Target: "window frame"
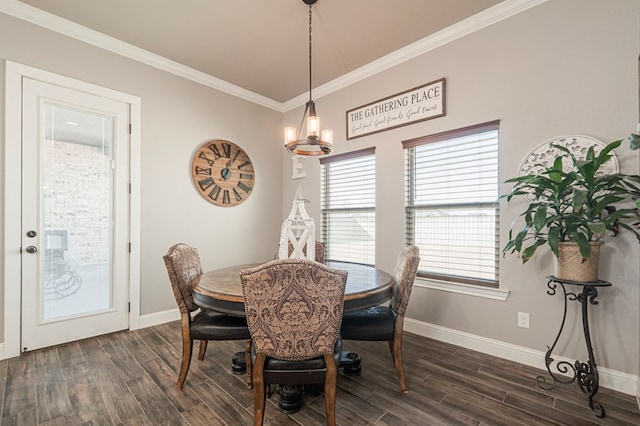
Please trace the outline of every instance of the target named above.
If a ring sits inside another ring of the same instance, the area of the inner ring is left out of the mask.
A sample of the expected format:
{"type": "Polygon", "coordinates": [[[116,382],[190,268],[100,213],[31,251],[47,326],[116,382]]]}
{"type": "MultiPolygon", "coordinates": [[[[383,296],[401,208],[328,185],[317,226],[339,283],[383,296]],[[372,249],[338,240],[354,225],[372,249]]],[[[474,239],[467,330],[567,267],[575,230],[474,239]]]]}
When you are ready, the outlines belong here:
{"type": "Polygon", "coordinates": [[[335,212],[361,212],[365,213],[370,212],[374,212],[374,231],[375,229],[375,213],[377,200],[374,200],[373,207],[326,208],[328,200],[330,178],[325,177],[328,173],[326,166],[336,163],[357,158],[368,156],[373,156],[374,166],[373,174],[374,194],[375,194],[375,183],[376,178],[375,165],[375,147],[376,146],[321,158],[320,157],[321,173],[321,238],[325,245],[326,260],[331,260],[375,266],[375,248],[376,242],[374,238],[373,263],[351,262],[343,260],[331,258],[331,251],[330,242],[328,236],[328,229],[327,218],[330,213],[335,212]]]}
{"type": "MultiPolygon", "coordinates": [[[[417,171],[415,161],[415,152],[413,148],[424,145],[492,131],[498,131],[496,143],[499,150],[499,120],[479,124],[442,132],[404,141],[402,143],[405,154],[405,238],[406,244],[415,244],[415,222],[410,218],[415,217],[415,212],[434,209],[439,206],[434,204],[414,204],[415,196],[415,182],[417,171]]],[[[495,213],[494,272],[495,279],[488,279],[439,273],[431,271],[418,270],[417,277],[442,283],[448,283],[456,285],[468,285],[486,288],[499,288],[500,230],[500,206],[497,199],[493,202],[482,202],[453,204],[449,207],[462,208],[494,209],[495,213]]],[[[496,172],[499,173],[499,157],[496,161],[496,172]]],[[[499,189],[499,178],[496,185],[496,194],[499,189]]]]}

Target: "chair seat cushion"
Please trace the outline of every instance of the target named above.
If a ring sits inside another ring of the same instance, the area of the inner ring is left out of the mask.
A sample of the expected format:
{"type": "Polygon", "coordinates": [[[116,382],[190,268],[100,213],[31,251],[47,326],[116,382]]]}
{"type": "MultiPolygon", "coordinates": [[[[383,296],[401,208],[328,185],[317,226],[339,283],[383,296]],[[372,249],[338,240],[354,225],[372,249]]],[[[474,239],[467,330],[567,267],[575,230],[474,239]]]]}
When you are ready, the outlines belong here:
{"type": "MultiPolygon", "coordinates": [[[[305,384],[322,382],[325,369],[324,357],[318,357],[306,360],[283,360],[267,357],[265,362],[264,371],[264,375],[265,383],[290,384],[305,384]]],[[[339,367],[342,351],[342,339],[338,336],[334,348],[333,355],[336,363],[339,367]]],[[[253,351],[253,355],[255,361],[255,347],[253,351]]]]}
{"type": "Polygon", "coordinates": [[[345,313],[342,320],[341,331],[342,338],[346,340],[383,341],[388,341],[393,339],[395,326],[396,314],[389,306],[376,306],[374,307],[353,312],[345,313]]]}
{"type": "Polygon", "coordinates": [[[245,318],[228,315],[209,310],[201,310],[192,318],[191,329],[191,337],[195,340],[236,340],[251,339],[245,318]]]}

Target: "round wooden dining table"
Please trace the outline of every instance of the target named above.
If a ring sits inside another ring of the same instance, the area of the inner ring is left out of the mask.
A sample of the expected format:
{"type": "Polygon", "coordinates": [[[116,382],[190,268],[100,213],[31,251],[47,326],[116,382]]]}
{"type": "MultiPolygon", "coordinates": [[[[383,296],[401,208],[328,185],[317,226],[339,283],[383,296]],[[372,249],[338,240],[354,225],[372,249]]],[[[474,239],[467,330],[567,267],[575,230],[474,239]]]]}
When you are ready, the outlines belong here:
{"type": "MultiPolygon", "coordinates": [[[[395,280],[389,273],[371,266],[345,262],[329,261],[325,262],[328,267],[348,271],[345,293],[344,306],[344,312],[356,311],[384,303],[392,297],[395,280]]],[[[193,289],[194,302],[201,307],[232,315],[245,316],[242,288],[239,271],[260,265],[260,263],[252,264],[236,265],[210,271],[203,274],[193,289]]]]}
{"type": "MultiPolygon", "coordinates": [[[[396,281],[394,277],[385,271],[369,266],[346,262],[328,261],[324,263],[329,267],[348,271],[344,302],[344,312],[356,311],[378,305],[391,299],[396,281]]],[[[242,287],[239,274],[241,270],[261,265],[257,263],[253,264],[236,265],[210,271],[203,274],[193,289],[193,295],[195,303],[205,309],[210,309],[231,315],[245,316],[242,287]]],[[[278,391],[278,404],[281,411],[288,414],[292,414],[298,411],[302,406],[302,385],[280,385],[278,391]]],[[[360,356],[355,352],[343,351],[340,362],[340,367],[345,375],[355,376],[360,375],[362,370],[360,356]]],[[[238,352],[232,358],[232,371],[236,374],[244,373],[246,369],[244,352],[238,352]]]]}

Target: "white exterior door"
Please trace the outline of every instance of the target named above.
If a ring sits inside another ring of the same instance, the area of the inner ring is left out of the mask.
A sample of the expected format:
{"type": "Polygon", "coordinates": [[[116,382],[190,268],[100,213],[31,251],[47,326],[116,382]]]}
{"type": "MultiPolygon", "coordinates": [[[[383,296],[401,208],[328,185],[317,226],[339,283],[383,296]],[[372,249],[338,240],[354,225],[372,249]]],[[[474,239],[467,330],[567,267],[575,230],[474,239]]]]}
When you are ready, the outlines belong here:
{"type": "Polygon", "coordinates": [[[129,328],[129,240],[129,145],[130,113],[128,104],[45,82],[23,77],[22,96],[22,222],[21,226],[22,306],[21,350],[26,351],[129,328]]]}

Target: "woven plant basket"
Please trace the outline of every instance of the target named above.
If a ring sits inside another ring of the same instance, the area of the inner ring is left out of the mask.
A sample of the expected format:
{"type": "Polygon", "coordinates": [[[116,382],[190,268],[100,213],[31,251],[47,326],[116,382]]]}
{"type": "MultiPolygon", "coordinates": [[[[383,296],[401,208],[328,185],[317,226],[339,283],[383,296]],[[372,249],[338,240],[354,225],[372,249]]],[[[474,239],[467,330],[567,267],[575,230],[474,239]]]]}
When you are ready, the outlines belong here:
{"type": "Polygon", "coordinates": [[[578,245],[573,242],[560,242],[558,248],[558,256],[555,260],[555,277],[559,279],[581,282],[594,282],[598,280],[598,272],[600,248],[604,242],[601,241],[590,242],[591,248],[591,253],[590,258],[583,262],[578,245]]]}

